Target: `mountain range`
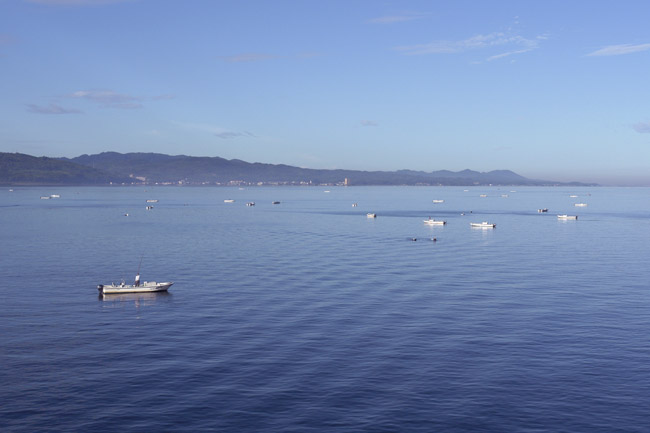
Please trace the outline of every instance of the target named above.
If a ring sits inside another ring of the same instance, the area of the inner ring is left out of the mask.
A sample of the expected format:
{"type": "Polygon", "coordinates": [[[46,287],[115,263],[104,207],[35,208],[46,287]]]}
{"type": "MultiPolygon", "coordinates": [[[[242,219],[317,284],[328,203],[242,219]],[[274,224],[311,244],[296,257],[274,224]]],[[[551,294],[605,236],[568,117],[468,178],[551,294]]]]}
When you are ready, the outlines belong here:
{"type": "Polygon", "coordinates": [[[255,184],[290,185],[334,185],[338,184],[357,185],[456,185],[460,186],[479,185],[587,185],[578,182],[566,183],[528,179],[509,170],[498,170],[487,172],[465,170],[457,172],[442,170],[429,172],[408,170],[390,171],[329,170],[301,168],[282,164],[251,163],[235,159],[229,160],[218,157],[198,157],[182,155],[170,155],[155,153],[130,153],[104,152],[99,154],[83,155],[73,158],[58,158],[38,157],[17,153],[0,153],[0,183],[7,184],[133,184],[137,183],[158,184],[248,185],[255,184]]]}

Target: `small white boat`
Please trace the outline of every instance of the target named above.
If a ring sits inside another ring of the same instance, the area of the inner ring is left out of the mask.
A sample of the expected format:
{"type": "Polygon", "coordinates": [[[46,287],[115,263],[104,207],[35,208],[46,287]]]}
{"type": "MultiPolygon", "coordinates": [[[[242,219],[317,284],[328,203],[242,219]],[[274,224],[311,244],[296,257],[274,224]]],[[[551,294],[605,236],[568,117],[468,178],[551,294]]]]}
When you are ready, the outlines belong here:
{"type": "Polygon", "coordinates": [[[480,222],[482,223],[470,223],[470,226],[474,228],[495,228],[497,224],[485,222],[480,222]]]}
{"type": "Polygon", "coordinates": [[[149,203],[156,203],[160,200],[154,199],[147,199],[146,202],[149,203]]]}
{"type": "Polygon", "coordinates": [[[501,197],[503,198],[507,198],[510,196],[507,194],[502,194],[501,197]]]}
{"type": "Polygon", "coordinates": [[[255,202],[248,202],[247,201],[246,206],[255,206],[255,202]]]}
{"type": "Polygon", "coordinates": [[[586,207],[589,205],[586,203],[575,203],[574,206],[577,207],[586,207]]]}
{"type": "Polygon", "coordinates": [[[135,293],[162,292],[167,291],[174,282],[164,282],[160,283],[154,282],[149,282],[145,281],[141,285],[137,279],[135,282],[139,284],[128,285],[123,282],[117,285],[113,283],[109,285],[98,284],[97,288],[100,294],[112,294],[135,293]]]}
{"type": "Polygon", "coordinates": [[[233,199],[226,199],[225,198],[224,203],[233,203],[236,201],[233,199]]]}
{"type": "Polygon", "coordinates": [[[367,213],[367,218],[375,218],[377,217],[376,213],[367,213]]]}
{"type": "Polygon", "coordinates": [[[50,197],[53,198],[60,198],[60,195],[58,194],[51,194],[50,197]]]}
{"type": "Polygon", "coordinates": [[[48,200],[52,197],[48,196],[41,196],[40,199],[44,200],[48,200]]]}
{"type": "Polygon", "coordinates": [[[548,212],[548,208],[540,208],[542,209],[538,209],[538,213],[546,213],[548,212]]]}
{"type": "Polygon", "coordinates": [[[357,207],[358,205],[358,203],[354,203],[353,202],[352,207],[357,207]]]}
{"type": "Polygon", "coordinates": [[[153,206],[149,205],[150,206],[146,206],[146,210],[152,210],[153,208],[153,206]]]}
{"type": "Polygon", "coordinates": [[[424,223],[428,225],[445,225],[446,223],[446,221],[442,220],[437,220],[430,218],[426,220],[423,220],[424,223]]]}
{"type": "Polygon", "coordinates": [[[444,203],[444,200],[440,199],[435,199],[431,201],[434,203],[444,203]]]}
{"type": "Polygon", "coordinates": [[[487,194],[481,194],[480,197],[483,198],[487,197],[487,194]]]}
{"type": "Polygon", "coordinates": [[[579,196],[575,195],[571,195],[568,197],[572,198],[576,198],[579,196]]]}
{"type": "Polygon", "coordinates": [[[577,220],[579,216],[575,215],[570,215],[564,214],[562,215],[557,215],[557,218],[560,220],[577,220]]]}

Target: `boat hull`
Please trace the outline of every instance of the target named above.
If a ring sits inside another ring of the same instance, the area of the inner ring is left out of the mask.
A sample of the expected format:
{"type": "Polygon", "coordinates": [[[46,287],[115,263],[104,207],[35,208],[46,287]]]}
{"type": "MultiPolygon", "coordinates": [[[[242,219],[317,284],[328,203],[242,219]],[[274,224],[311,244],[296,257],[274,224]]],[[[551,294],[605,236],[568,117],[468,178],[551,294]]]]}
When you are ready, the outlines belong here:
{"type": "Polygon", "coordinates": [[[138,286],[132,285],[103,285],[101,284],[97,286],[99,292],[103,294],[112,294],[135,293],[139,293],[162,292],[167,291],[174,282],[155,283],[157,282],[146,282],[138,286]]]}
{"type": "Polygon", "coordinates": [[[423,222],[428,225],[445,225],[446,223],[446,221],[438,220],[424,220],[423,222]]]}
{"type": "Polygon", "coordinates": [[[470,226],[473,228],[495,228],[497,224],[484,222],[482,223],[470,223],[470,226]]]}

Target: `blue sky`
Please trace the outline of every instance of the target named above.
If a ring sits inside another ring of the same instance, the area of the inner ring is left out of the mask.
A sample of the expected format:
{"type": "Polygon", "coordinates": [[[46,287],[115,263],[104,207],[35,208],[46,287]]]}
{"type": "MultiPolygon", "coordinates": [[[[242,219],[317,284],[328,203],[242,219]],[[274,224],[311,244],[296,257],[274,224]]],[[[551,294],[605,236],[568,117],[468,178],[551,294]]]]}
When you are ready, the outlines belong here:
{"type": "Polygon", "coordinates": [[[348,1],[88,0],[0,0],[0,151],[45,156],[74,156],[111,150],[211,156],[314,168],[341,168],[371,170],[512,170],[530,178],[650,185],[650,1],[348,1]]]}

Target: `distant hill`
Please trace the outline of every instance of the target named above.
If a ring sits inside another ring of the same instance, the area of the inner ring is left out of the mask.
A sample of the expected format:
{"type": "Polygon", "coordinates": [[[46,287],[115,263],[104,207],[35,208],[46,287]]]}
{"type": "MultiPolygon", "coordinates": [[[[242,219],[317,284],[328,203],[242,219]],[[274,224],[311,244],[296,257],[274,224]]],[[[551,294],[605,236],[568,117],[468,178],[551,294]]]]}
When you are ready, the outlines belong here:
{"type": "Polygon", "coordinates": [[[466,170],[455,172],[444,170],[430,172],[407,170],[391,171],[327,170],[309,169],[280,164],[251,163],[235,159],[229,160],[218,157],[197,157],[181,155],[169,155],[154,153],[129,153],[106,152],[93,155],[83,155],[73,158],[58,158],[36,157],[20,154],[0,153],[0,184],[104,184],[109,183],[216,184],[221,185],[244,184],[308,184],[342,184],[347,179],[349,185],[455,185],[459,186],[482,185],[585,185],[577,183],[563,183],[528,179],[508,170],[481,172],[466,170]]]}
{"type": "Polygon", "coordinates": [[[38,157],[17,153],[0,153],[0,183],[16,185],[21,184],[105,184],[113,180],[118,181],[123,180],[118,176],[112,176],[102,171],[68,161],[45,157],[38,157]]]}
{"type": "Polygon", "coordinates": [[[499,170],[487,172],[480,172],[469,170],[454,172],[446,170],[428,172],[408,170],[393,171],[323,170],[302,168],[280,164],[250,163],[236,159],[230,160],[217,157],[197,157],[181,155],[174,156],[154,153],[127,153],[106,152],[95,155],[84,155],[68,160],[75,163],[95,167],[115,176],[128,176],[145,178],[147,182],[174,182],[224,184],[239,181],[246,183],[315,184],[333,184],[342,183],[347,178],[350,185],[537,185],[555,185],[559,182],[531,180],[508,170],[499,170]]]}

